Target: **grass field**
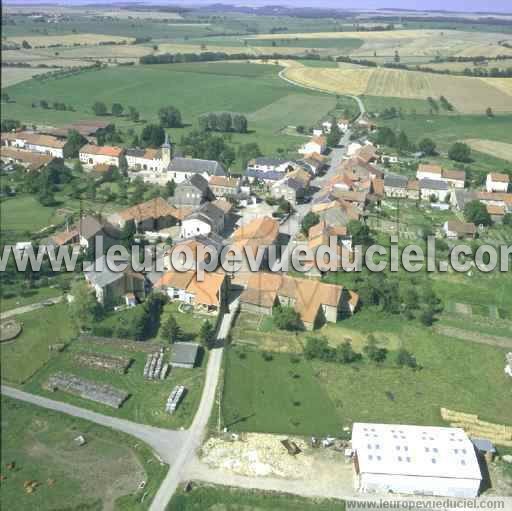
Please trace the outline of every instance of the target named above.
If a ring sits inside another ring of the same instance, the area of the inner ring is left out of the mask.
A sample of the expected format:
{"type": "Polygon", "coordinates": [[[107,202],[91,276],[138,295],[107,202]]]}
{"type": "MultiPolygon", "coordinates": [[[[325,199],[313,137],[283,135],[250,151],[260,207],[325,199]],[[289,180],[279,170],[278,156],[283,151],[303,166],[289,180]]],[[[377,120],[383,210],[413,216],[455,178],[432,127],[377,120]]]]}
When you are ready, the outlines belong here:
{"type": "Polygon", "coordinates": [[[57,509],[81,509],[88,511],[104,509],[130,511],[141,511],[147,508],[166,472],[166,467],[159,464],[149,448],[140,441],[118,432],[72,417],[43,409],[3,396],[1,401],[2,443],[1,461],[2,465],[2,506],[8,509],[23,509],[27,511],[49,511],[57,509]],[[24,490],[24,481],[36,481],[38,485],[33,493],[29,494],[24,490]],[[73,441],[79,435],[83,435],[88,443],[81,447],[73,441]],[[141,481],[147,481],[144,490],[137,489],[141,481]],[[143,504],[139,503],[144,492],[148,492],[143,504]],[[14,463],[14,470],[6,468],[9,463],[14,463]]]}
{"type": "Polygon", "coordinates": [[[468,114],[473,113],[484,113],[486,108],[490,107],[496,112],[512,112],[512,93],[510,86],[512,79],[486,79],[435,74],[412,71],[378,68],[368,68],[352,65],[344,65],[337,69],[326,68],[322,69],[306,67],[298,63],[293,63],[287,67],[285,73],[286,77],[305,86],[317,88],[333,93],[391,97],[411,99],[425,99],[430,96],[435,97],[445,96],[454,106],[457,111],[468,114]]]}
{"type": "Polygon", "coordinates": [[[67,307],[64,303],[24,314],[17,318],[23,325],[23,333],[13,341],[2,344],[1,353],[2,378],[10,383],[21,384],[25,382],[46,364],[54,355],[49,350],[49,345],[69,342],[73,336],[74,332],[67,313],[67,307]]]}
{"type": "Polygon", "coordinates": [[[345,507],[344,503],[340,501],[317,499],[307,499],[287,494],[249,490],[200,484],[196,484],[191,491],[185,492],[181,487],[172,499],[166,511],[168,511],[220,511],[258,511],[344,511],[345,507]]]}
{"type": "MultiPolygon", "coordinates": [[[[316,335],[325,335],[332,346],[351,338],[355,351],[361,351],[369,334],[374,334],[380,346],[388,350],[386,362],[379,366],[364,360],[350,365],[316,361],[293,363],[290,354],[282,353],[283,349],[294,348],[275,330],[276,338],[283,338],[281,344],[270,344],[264,334],[256,335],[245,324],[231,335],[236,346],[227,353],[224,395],[224,419],[230,429],[244,431],[278,432],[289,431],[314,434],[330,431],[335,434],[354,421],[382,422],[442,425],[439,409],[443,406],[480,415],[490,421],[512,424],[512,412],[501,405],[502,396],[508,392],[506,376],[502,373],[505,350],[486,345],[439,335],[415,322],[405,321],[398,316],[389,316],[370,308],[356,314],[353,318],[323,328],[316,335]],[[401,345],[413,353],[422,369],[416,371],[398,368],[394,362],[394,353],[401,345]],[[328,410],[314,415],[311,402],[328,404],[328,410]],[[272,350],[273,359],[267,362],[262,355],[262,349],[272,350]],[[485,388],[479,383],[485,373],[485,388]],[[294,429],[290,417],[299,424],[294,429]],[[294,406],[294,400],[300,401],[300,406],[294,406]]],[[[512,300],[508,281],[497,287],[482,280],[479,287],[459,287],[457,296],[472,294],[475,302],[482,303],[487,299],[501,307],[509,307],[512,300]]],[[[453,294],[454,283],[440,279],[434,281],[436,291],[447,302],[450,289],[453,294]]],[[[294,351],[300,352],[300,341],[294,351]]]]}
{"type": "Polygon", "coordinates": [[[264,360],[261,351],[238,346],[226,352],[223,409],[224,423],[230,430],[322,435],[337,432],[340,428],[339,416],[326,392],[318,382],[310,363],[301,360],[296,362],[287,354],[272,353],[272,360],[264,360]]]}
{"type": "Polygon", "coordinates": [[[21,234],[25,232],[33,232],[55,223],[61,222],[65,219],[56,214],[56,208],[42,206],[35,197],[29,195],[21,196],[13,198],[3,199],[0,204],[1,231],[11,231],[15,234],[21,234]]]}
{"type": "Polygon", "coordinates": [[[471,148],[482,153],[489,154],[496,157],[500,158],[504,160],[512,161],[512,143],[506,143],[483,139],[467,139],[463,141],[468,144],[471,148]]]}
{"type": "Polygon", "coordinates": [[[292,47],[304,49],[319,48],[330,48],[342,51],[344,53],[349,53],[353,50],[360,48],[363,44],[363,40],[355,37],[351,38],[325,38],[321,37],[315,38],[303,37],[292,38],[286,37],[280,38],[266,39],[262,38],[254,40],[255,39],[245,39],[250,45],[264,48],[267,47],[272,47],[277,53],[281,47],[292,47]]]}
{"type": "MultiPolygon", "coordinates": [[[[115,102],[136,107],[147,121],[155,121],[157,112],[160,107],[170,104],[174,105],[182,111],[184,122],[194,125],[198,116],[206,112],[224,110],[245,113],[250,117],[249,134],[241,135],[234,134],[232,138],[235,145],[248,142],[257,142],[264,153],[271,155],[281,148],[293,155],[299,144],[296,137],[281,134],[280,130],[292,122],[309,126],[321,119],[335,106],[335,98],[298,88],[283,81],[277,75],[278,67],[271,65],[236,63],[204,63],[179,65],[139,66],[132,68],[111,68],[100,71],[84,73],[78,76],[41,82],[28,81],[7,89],[16,102],[4,105],[2,114],[4,118],[17,118],[31,123],[60,124],[79,119],[94,118],[90,108],[97,99],[110,105],[115,102]],[[31,107],[32,101],[45,97],[49,102],[58,100],[74,106],[77,112],[61,112],[31,107]]],[[[191,128],[171,130],[171,136],[177,140],[191,128]]],[[[113,119],[116,124],[135,127],[125,120],[113,119]]]]}

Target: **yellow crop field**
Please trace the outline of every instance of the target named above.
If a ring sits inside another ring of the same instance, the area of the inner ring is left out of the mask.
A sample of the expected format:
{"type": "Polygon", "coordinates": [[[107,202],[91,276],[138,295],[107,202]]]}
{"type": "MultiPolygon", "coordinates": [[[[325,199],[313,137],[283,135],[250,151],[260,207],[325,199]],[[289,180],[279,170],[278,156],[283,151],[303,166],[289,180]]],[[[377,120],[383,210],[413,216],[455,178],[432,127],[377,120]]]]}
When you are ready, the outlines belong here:
{"type": "Polygon", "coordinates": [[[512,144],[501,142],[489,140],[481,139],[467,139],[463,141],[468,144],[471,148],[477,151],[491,155],[508,161],[512,161],[512,144]]]}
{"type": "Polygon", "coordinates": [[[85,33],[83,34],[49,35],[17,37],[11,37],[4,39],[8,43],[15,43],[20,45],[25,40],[33,47],[38,46],[47,47],[51,45],[55,45],[72,46],[73,44],[96,45],[102,42],[113,41],[118,43],[124,41],[131,43],[135,38],[130,37],[96,34],[89,34],[85,33]]]}
{"type": "Polygon", "coordinates": [[[344,65],[338,68],[309,68],[291,63],[284,72],[284,77],[302,85],[340,94],[366,95],[418,99],[425,99],[429,96],[439,98],[442,94],[454,105],[456,110],[462,113],[483,113],[487,107],[491,107],[495,112],[512,112],[512,79],[480,78],[453,76],[419,72],[379,68],[365,68],[357,66],[344,65]]]}

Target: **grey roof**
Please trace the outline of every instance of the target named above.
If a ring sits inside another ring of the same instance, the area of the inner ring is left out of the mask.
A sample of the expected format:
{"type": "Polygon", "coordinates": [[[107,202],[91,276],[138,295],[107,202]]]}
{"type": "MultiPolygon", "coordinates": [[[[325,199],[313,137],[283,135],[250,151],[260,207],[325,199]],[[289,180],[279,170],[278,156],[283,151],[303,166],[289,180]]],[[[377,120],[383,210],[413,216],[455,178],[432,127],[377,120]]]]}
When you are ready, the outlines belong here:
{"type": "Polygon", "coordinates": [[[221,163],[211,160],[207,160],[191,158],[175,157],[171,161],[166,171],[173,172],[205,173],[210,175],[225,176],[225,170],[221,163]]]}
{"type": "Polygon", "coordinates": [[[494,453],[496,452],[496,449],[493,443],[488,439],[484,438],[480,438],[474,437],[475,438],[471,438],[471,440],[475,447],[478,451],[494,453]]]}
{"type": "Polygon", "coordinates": [[[273,171],[264,172],[264,171],[253,170],[249,168],[245,172],[246,177],[256,178],[257,179],[271,181],[280,181],[283,177],[283,172],[273,171]]]}
{"type": "Polygon", "coordinates": [[[405,189],[407,187],[408,179],[407,177],[399,175],[391,174],[386,174],[384,178],[384,186],[387,187],[397,188],[401,188],[405,189]]]}
{"type": "MultiPolygon", "coordinates": [[[[117,272],[112,270],[107,263],[107,259],[105,255],[103,255],[94,263],[84,268],[84,274],[89,281],[94,285],[103,288],[124,277],[122,271],[117,272]],[[95,264],[99,268],[95,271],[95,264]]],[[[116,259],[116,265],[121,264],[116,259]]]]}
{"type": "Polygon", "coordinates": [[[448,184],[446,182],[437,180],[427,179],[423,179],[421,180],[420,181],[420,188],[422,189],[439,190],[448,190],[449,188],[448,184]]]}
{"type": "Polygon", "coordinates": [[[126,156],[141,157],[143,157],[145,153],[145,151],[144,149],[136,148],[131,148],[126,150],[126,156]]]}
{"type": "Polygon", "coordinates": [[[300,190],[304,188],[304,186],[302,182],[296,179],[292,178],[287,178],[282,184],[296,191],[300,190]]]}
{"type": "Polygon", "coordinates": [[[196,361],[199,348],[199,344],[195,343],[183,342],[180,342],[173,344],[172,349],[171,360],[171,364],[181,364],[194,365],[196,361]]]}
{"type": "Polygon", "coordinates": [[[114,237],[120,232],[110,224],[104,224],[94,217],[90,215],[83,217],[83,218],[77,222],[77,227],[80,231],[82,236],[87,239],[91,238],[101,232],[105,229],[109,235],[114,237]]]}
{"type": "Polygon", "coordinates": [[[274,166],[278,166],[288,162],[288,160],[278,159],[279,158],[265,157],[259,157],[254,159],[254,163],[258,165],[274,166]]]}
{"type": "Polygon", "coordinates": [[[220,208],[209,202],[205,202],[197,212],[190,215],[193,216],[196,214],[202,215],[213,220],[216,224],[224,218],[224,212],[220,208]]]}

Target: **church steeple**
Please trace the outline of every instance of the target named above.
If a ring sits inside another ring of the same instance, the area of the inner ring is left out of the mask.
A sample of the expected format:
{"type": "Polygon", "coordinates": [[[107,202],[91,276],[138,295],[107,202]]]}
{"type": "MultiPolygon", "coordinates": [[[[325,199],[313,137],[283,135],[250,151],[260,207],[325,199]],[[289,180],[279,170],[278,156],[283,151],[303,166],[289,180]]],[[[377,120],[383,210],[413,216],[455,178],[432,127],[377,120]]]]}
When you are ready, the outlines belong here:
{"type": "Polygon", "coordinates": [[[166,131],[165,135],[165,139],[164,143],[161,147],[162,160],[166,166],[169,165],[172,159],[173,155],[172,144],[166,131]]]}

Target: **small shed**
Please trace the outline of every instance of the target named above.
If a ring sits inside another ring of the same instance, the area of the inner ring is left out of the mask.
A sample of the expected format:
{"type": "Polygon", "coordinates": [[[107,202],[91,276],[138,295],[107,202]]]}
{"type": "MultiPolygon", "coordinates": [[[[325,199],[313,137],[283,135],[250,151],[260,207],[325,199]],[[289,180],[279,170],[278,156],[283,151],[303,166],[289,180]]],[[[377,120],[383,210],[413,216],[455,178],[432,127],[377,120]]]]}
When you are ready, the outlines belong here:
{"type": "Polygon", "coordinates": [[[200,345],[196,343],[184,342],[180,342],[173,344],[172,348],[171,359],[171,366],[175,367],[188,368],[193,368],[196,362],[199,350],[200,345]]]}
{"type": "Polygon", "coordinates": [[[496,453],[496,449],[493,443],[488,439],[475,437],[471,439],[474,446],[477,452],[485,457],[486,462],[488,463],[492,462],[496,453]]]}

